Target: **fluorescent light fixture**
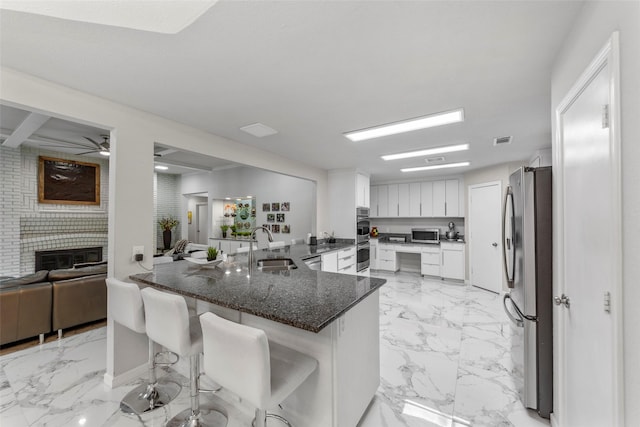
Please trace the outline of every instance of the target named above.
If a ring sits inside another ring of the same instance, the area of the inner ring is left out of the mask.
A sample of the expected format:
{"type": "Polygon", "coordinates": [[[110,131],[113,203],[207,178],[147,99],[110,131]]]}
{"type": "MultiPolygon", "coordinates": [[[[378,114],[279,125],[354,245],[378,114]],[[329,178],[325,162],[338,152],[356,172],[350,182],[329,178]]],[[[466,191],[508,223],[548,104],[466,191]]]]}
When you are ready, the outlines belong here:
{"type": "Polygon", "coordinates": [[[181,1],[83,1],[45,1],[3,0],[0,4],[2,9],[17,11],[82,22],[167,34],[175,34],[183,30],[194,22],[218,1],[217,0],[181,1]]]}
{"type": "Polygon", "coordinates": [[[158,170],[168,170],[168,167],[167,166],[159,165],[155,165],[155,169],[158,170]]]}
{"type": "Polygon", "coordinates": [[[459,145],[447,146],[428,149],[410,152],[401,153],[381,156],[384,161],[402,159],[416,157],[428,156],[438,154],[468,150],[469,148],[469,144],[461,144],[459,145]]]}
{"type": "Polygon", "coordinates": [[[449,111],[398,122],[383,125],[361,130],[344,133],[346,137],[355,142],[375,138],[402,133],[422,129],[465,121],[463,108],[455,110],[449,111]]]}
{"type": "Polygon", "coordinates": [[[451,163],[438,165],[408,168],[401,169],[401,172],[412,172],[432,170],[436,169],[451,168],[470,166],[470,162],[460,162],[458,163],[451,163]]]}

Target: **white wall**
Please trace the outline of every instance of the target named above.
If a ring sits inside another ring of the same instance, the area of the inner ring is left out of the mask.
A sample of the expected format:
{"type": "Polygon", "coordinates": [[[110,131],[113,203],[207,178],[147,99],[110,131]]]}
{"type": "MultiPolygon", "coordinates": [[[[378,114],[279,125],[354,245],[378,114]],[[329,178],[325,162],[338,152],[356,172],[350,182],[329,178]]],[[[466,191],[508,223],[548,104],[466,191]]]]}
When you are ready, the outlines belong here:
{"type": "MultiPolygon", "coordinates": [[[[528,164],[528,161],[507,163],[468,172],[464,176],[465,187],[464,190],[464,197],[468,202],[469,192],[469,186],[490,182],[499,181],[502,183],[502,197],[503,201],[506,193],[506,189],[509,183],[509,177],[511,173],[520,167],[528,164]]],[[[466,238],[466,244],[465,277],[468,280],[470,276],[469,255],[469,240],[466,238]]],[[[505,275],[503,274],[502,289],[506,291],[508,288],[505,275]]],[[[469,219],[469,204],[465,203],[465,218],[469,219]]],[[[502,205],[502,210],[505,208],[502,205]]]]}
{"type": "Polygon", "coordinates": [[[620,85],[622,114],[621,118],[622,198],[623,275],[624,350],[625,418],[627,426],[636,425],[640,415],[640,347],[640,335],[637,328],[640,323],[640,311],[637,307],[640,302],[640,255],[640,169],[638,165],[640,154],[640,1],[601,1],[597,2],[586,2],[559,54],[554,65],[552,77],[552,119],[556,128],[553,112],[583,71],[614,32],[620,31],[620,85]]]}
{"type": "MultiPolygon", "coordinates": [[[[285,202],[290,202],[290,212],[276,212],[285,214],[285,222],[272,224],[290,224],[291,234],[274,234],[274,240],[283,240],[288,243],[294,238],[298,239],[303,238],[315,228],[315,185],[312,181],[256,168],[246,167],[240,167],[231,169],[207,173],[184,175],[182,182],[182,194],[188,194],[203,191],[208,192],[210,207],[215,201],[226,197],[249,196],[254,196],[256,200],[256,226],[267,223],[266,214],[275,212],[262,212],[262,203],[285,202]]],[[[219,228],[209,230],[209,237],[221,237],[219,228]]],[[[220,219],[216,217],[215,209],[212,209],[211,220],[208,224],[214,224],[220,219]]]]}
{"type": "MultiPolygon", "coordinates": [[[[109,188],[109,229],[108,242],[109,276],[125,279],[131,274],[145,272],[138,264],[132,261],[132,246],[145,246],[145,268],[151,268],[156,224],[152,220],[154,213],[153,188],[153,147],[156,142],[204,155],[214,155],[219,158],[309,179],[317,182],[316,193],[317,200],[316,227],[325,228],[327,223],[327,175],[326,171],[295,162],[266,151],[242,145],[233,141],[116,103],[40,79],[2,66],[0,73],[1,100],[4,104],[98,127],[111,130],[111,146],[109,188]]],[[[147,354],[129,354],[121,343],[136,345],[142,339],[119,334],[109,319],[107,338],[107,372],[104,380],[111,384],[118,381],[117,377],[133,364],[144,364],[147,354]],[[114,347],[114,340],[120,343],[114,347]]]]}

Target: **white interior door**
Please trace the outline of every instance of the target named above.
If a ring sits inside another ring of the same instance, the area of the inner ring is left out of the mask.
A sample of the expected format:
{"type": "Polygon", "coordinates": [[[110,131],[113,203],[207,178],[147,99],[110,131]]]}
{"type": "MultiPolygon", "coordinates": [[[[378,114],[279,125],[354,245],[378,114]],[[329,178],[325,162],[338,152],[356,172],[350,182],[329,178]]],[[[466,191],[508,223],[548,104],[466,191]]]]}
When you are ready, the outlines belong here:
{"type": "Polygon", "coordinates": [[[554,285],[556,298],[562,295],[568,296],[568,304],[557,305],[554,313],[556,356],[555,368],[557,389],[554,416],[562,426],[621,426],[620,381],[618,372],[619,356],[617,337],[619,332],[620,306],[614,303],[619,300],[621,254],[620,225],[621,221],[618,147],[619,143],[612,130],[617,108],[613,108],[611,88],[616,86],[614,67],[611,60],[611,45],[599,55],[557,110],[558,126],[558,144],[556,148],[557,200],[554,220],[559,246],[555,259],[558,275],[554,285]],[[607,294],[613,303],[609,312],[606,308],[607,294]],[[604,228],[606,232],[598,233],[593,230],[604,228]]]}
{"type": "Polygon", "coordinates": [[[502,186],[500,181],[469,186],[469,230],[467,237],[469,243],[470,259],[470,280],[472,285],[498,293],[502,291],[502,207],[502,186]]]}
{"type": "Polygon", "coordinates": [[[208,244],[208,228],[207,223],[208,213],[207,204],[198,204],[196,207],[196,222],[197,226],[196,233],[197,244],[208,244]]]}

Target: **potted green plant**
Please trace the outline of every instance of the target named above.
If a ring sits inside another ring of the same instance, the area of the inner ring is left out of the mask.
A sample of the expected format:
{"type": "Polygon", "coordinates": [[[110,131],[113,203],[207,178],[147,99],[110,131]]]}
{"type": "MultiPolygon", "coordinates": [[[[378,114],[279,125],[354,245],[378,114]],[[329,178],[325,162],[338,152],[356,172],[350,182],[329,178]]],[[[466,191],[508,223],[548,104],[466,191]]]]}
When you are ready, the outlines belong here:
{"type": "Polygon", "coordinates": [[[220,226],[222,233],[222,237],[225,238],[227,237],[227,231],[229,228],[229,226],[227,225],[222,225],[220,226]]]}
{"type": "Polygon", "coordinates": [[[167,217],[164,217],[158,220],[158,224],[163,231],[163,241],[165,249],[171,249],[172,232],[171,234],[172,229],[176,227],[179,223],[179,221],[171,216],[167,217]]]}
{"type": "Polygon", "coordinates": [[[207,250],[207,261],[212,261],[216,259],[217,257],[218,252],[216,248],[212,247],[208,247],[207,250]]]}
{"type": "Polygon", "coordinates": [[[235,224],[230,226],[231,231],[231,235],[234,237],[235,237],[237,232],[236,233],[237,228],[235,224]]]}

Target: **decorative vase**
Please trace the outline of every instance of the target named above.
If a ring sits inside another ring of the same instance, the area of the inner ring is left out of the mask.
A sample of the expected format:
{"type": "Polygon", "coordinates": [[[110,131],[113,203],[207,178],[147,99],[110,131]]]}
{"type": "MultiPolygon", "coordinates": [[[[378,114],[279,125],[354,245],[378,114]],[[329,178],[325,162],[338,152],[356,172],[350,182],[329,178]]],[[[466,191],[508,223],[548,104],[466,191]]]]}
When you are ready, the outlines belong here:
{"type": "Polygon", "coordinates": [[[167,250],[171,248],[172,233],[171,230],[164,230],[163,233],[163,238],[164,248],[167,250]]]}
{"type": "Polygon", "coordinates": [[[222,231],[222,237],[225,238],[227,237],[227,233],[226,231],[222,231]]]}

